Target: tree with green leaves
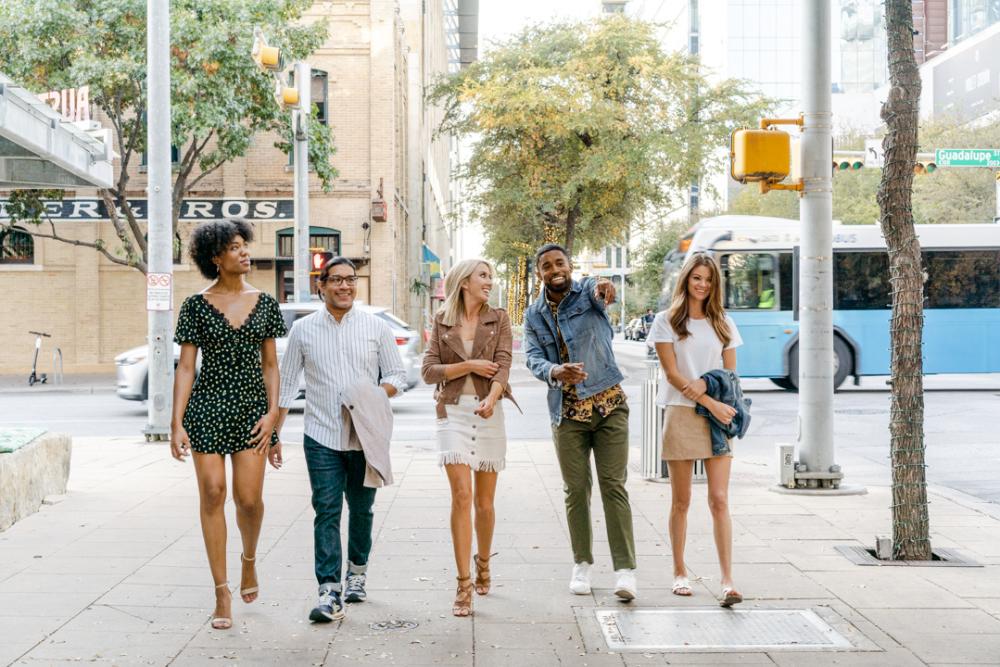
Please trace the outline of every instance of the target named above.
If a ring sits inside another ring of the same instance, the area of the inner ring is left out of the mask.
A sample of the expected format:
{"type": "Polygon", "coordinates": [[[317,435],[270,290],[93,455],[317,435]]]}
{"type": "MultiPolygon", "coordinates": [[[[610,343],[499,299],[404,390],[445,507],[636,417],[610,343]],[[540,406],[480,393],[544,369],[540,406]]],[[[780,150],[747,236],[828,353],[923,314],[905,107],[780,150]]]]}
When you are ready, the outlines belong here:
{"type": "MultiPolygon", "coordinates": [[[[146,0],[4,0],[0,7],[0,70],[34,92],[90,86],[90,98],[104,124],[110,127],[120,158],[113,187],[99,191],[117,239],[88,241],[65,237],[45,212],[44,201],[63,197],[60,191],[24,190],[12,193],[6,227],[15,225],[33,236],[94,248],[111,261],[147,272],[147,246],[143,226],[130,201],[139,189],[130,183],[130,169],[146,150],[146,0]]],[[[261,27],[271,44],[281,48],[288,59],[304,59],[321,45],[328,31],[325,23],[304,24],[300,21],[311,0],[171,0],[171,58],[172,142],[178,153],[173,185],[173,227],[176,234],[180,206],[190,192],[225,163],[246,154],[255,137],[272,131],[284,138],[274,145],[288,153],[291,145],[290,113],[281,110],[273,98],[273,79],[257,69],[250,56],[254,27],[261,27]]],[[[315,121],[309,124],[310,165],[328,189],[337,173],[329,160],[334,151],[331,129],[315,121]]]]}
{"type": "Polygon", "coordinates": [[[597,21],[530,27],[484,54],[480,60],[435,84],[428,93],[431,102],[443,106],[445,116],[437,132],[476,138],[472,153],[458,174],[470,180],[473,212],[485,226],[487,254],[498,260],[510,260],[546,240],[559,240],[571,251],[581,247],[596,248],[623,241],[631,225],[651,210],[666,211],[684,206],[684,191],[704,174],[721,167],[727,157],[717,149],[727,145],[731,128],[754,123],[770,105],[737,80],[710,82],[697,60],[685,54],[665,52],[654,25],[617,15],[597,21]]]}

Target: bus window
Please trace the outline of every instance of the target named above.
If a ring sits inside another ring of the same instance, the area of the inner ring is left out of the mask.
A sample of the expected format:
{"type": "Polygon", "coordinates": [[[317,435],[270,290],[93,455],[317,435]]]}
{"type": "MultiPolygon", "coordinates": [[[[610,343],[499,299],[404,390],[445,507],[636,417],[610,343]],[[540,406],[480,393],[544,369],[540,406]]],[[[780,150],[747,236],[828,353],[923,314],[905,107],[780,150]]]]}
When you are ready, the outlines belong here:
{"type": "Polygon", "coordinates": [[[872,252],[834,252],[834,310],[874,310],[891,308],[891,297],[888,261],[888,254],[884,251],[872,252]]]}
{"type": "Polygon", "coordinates": [[[775,264],[774,257],[769,254],[744,253],[725,254],[721,259],[721,265],[725,290],[725,308],[733,310],[772,310],[777,309],[774,272],[775,264]]]}
{"type": "Polygon", "coordinates": [[[786,311],[790,311],[794,309],[793,285],[796,285],[793,274],[793,257],[792,253],[784,252],[779,254],[779,274],[780,310],[786,311]]]}
{"type": "Polygon", "coordinates": [[[1000,250],[986,250],[938,251],[924,251],[924,262],[926,274],[926,308],[1000,308],[1000,250]]]}

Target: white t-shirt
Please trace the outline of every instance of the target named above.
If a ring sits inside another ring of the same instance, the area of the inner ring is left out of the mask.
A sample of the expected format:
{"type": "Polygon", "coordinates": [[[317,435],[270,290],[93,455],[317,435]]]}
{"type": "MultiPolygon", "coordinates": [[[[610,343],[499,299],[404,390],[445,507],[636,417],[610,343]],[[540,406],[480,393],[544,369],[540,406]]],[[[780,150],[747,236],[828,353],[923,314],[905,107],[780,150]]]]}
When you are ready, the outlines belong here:
{"type": "MultiPolygon", "coordinates": [[[[723,368],[722,356],[723,346],[707,318],[703,319],[688,319],[688,336],[679,342],[665,311],[656,314],[648,339],[652,343],[672,343],[677,362],[677,368],[680,374],[689,379],[696,379],[710,370],[723,368]]],[[[694,407],[695,402],[685,398],[681,392],[667,381],[661,366],[661,380],[657,400],[659,406],[676,405],[694,407]]],[[[726,314],[726,321],[729,327],[731,339],[726,349],[731,349],[742,345],[743,341],[733,320],[726,314]]]]}

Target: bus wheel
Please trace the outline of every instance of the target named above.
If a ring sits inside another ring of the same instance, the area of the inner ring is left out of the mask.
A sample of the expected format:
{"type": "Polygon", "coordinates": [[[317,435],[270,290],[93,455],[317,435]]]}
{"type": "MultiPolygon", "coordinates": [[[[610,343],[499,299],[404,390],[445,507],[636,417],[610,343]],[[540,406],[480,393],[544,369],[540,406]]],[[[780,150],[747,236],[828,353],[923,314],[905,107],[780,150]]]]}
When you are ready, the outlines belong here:
{"type": "Polygon", "coordinates": [[[776,378],[770,378],[771,382],[780,388],[789,391],[797,391],[796,386],[791,382],[789,378],[785,377],[780,377],[776,378]]]}
{"type": "MultiPolygon", "coordinates": [[[[834,390],[838,389],[849,376],[852,357],[850,350],[841,337],[834,335],[834,369],[834,390]]],[[[783,386],[777,380],[787,381],[792,390],[797,391],[798,387],[799,369],[798,344],[796,343],[791,350],[788,367],[790,375],[786,378],[772,379],[779,386],[783,386]]]]}

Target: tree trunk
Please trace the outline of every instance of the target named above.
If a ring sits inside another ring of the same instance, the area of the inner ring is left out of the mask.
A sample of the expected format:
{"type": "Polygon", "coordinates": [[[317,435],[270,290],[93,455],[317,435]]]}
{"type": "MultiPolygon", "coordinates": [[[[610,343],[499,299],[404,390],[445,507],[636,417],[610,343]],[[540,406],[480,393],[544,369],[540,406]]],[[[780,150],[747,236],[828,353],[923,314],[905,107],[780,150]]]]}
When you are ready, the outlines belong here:
{"type": "Polygon", "coordinates": [[[892,381],[890,426],[893,487],[893,557],[902,560],[931,560],[924,457],[922,364],[923,282],[920,245],[915,233],[911,204],[918,134],[918,114],[921,82],[913,48],[911,0],[885,0],[891,90],[880,113],[888,129],[884,141],[885,161],[878,193],[881,227],[887,243],[892,293],[891,344],[891,373],[892,381]]]}
{"type": "Polygon", "coordinates": [[[575,229],[579,212],[579,205],[575,205],[567,214],[566,223],[566,233],[564,246],[569,257],[573,258],[573,248],[575,240],[575,229]]]}

